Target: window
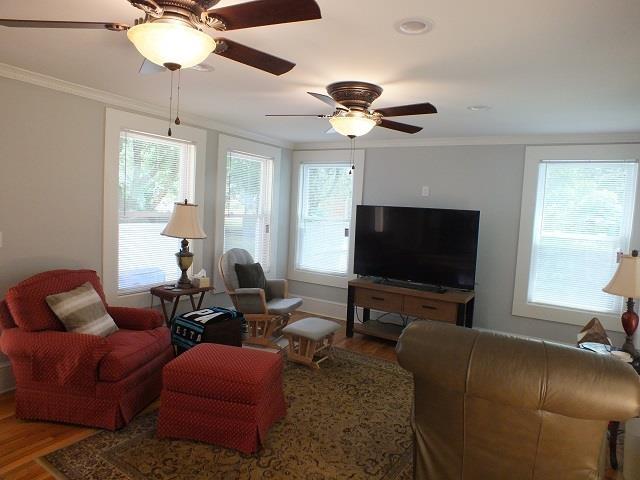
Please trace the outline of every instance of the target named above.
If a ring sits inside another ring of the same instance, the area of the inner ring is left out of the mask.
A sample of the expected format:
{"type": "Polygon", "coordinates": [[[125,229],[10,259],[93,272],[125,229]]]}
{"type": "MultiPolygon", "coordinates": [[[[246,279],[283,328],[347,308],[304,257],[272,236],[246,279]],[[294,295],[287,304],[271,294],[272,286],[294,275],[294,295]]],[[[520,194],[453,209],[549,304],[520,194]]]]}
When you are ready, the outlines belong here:
{"type": "Polygon", "coordinates": [[[226,177],[225,200],[224,233],[224,251],[234,248],[241,248],[250,252],[256,262],[260,262],[265,272],[269,272],[271,267],[271,210],[273,171],[273,159],[261,157],[236,151],[228,151],[226,157],[226,177]]]}
{"type": "Polygon", "coordinates": [[[174,255],[179,247],[175,239],[160,235],[169,220],[176,202],[194,198],[195,146],[191,143],[124,130],[120,133],[118,224],[118,295],[147,291],[150,286],[177,281],[180,275],[174,255]]]}
{"type": "MultiPolygon", "coordinates": [[[[246,249],[262,267],[268,277],[277,276],[278,219],[279,191],[283,188],[280,184],[281,167],[281,152],[279,148],[225,135],[219,135],[219,156],[217,178],[216,255],[218,260],[222,254],[232,248],[246,249]]],[[[222,281],[216,271],[216,283],[220,285],[222,281]]]]}
{"type": "MultiPolygon", "coordinates": [[[[173,283],[179,278],[180,272],[174,255],[180,248],[179,239],[160,236],[173,211],[174,203],[187,199],[202,206],[204,197],[204,160],[206,156],[206,131],[184,126],[174,129],[174,137],[166,137],[166,122],[138,115],[107,109],[105,135],[103,263],[102,270],[103,285],[109,304],[130,306],[149,306],[148,290],[150,286],[173,283]]],[[[190,247],[195,254],[194,271],[202,267],[203,240],[190,241],[190,247]]],[[[203,208],[199,208],[199,215],[203,216],[203,208]]]]}
{"type": "Polygon", "coordinates": [[[630,147],[595,146],[591,147],[537,147],[527,149],[527,160],[521,222],[521,233],[513,313],[540,318],[583,324],[589,319],[585,312],[612,319],[613,324],[606,327],[619,329],[619,313],[622,309],[622,298],[601,292],[616,270],[616,255],[618,251],[628,252],[634,235],[638,234],[632,230],[636,196],[639,151],[634,153],[630,147]]]}
{"type": "Polygon", "coordinates": [[[353,171],[350,159],[351,151],[330,151],[328,152],[296,152],[295,157],[294,186],[297,197],[297,206],[292,222],[294,226],[292,235],[294,248],[291,258],[290,278],[298,280],[335,286],[346,286],[347,280],[352,271],[353,229],[355,206],[361,202],[362,192],[362,171],[364,163],[364,152],[357,151],[356,167],[353,171]]]}

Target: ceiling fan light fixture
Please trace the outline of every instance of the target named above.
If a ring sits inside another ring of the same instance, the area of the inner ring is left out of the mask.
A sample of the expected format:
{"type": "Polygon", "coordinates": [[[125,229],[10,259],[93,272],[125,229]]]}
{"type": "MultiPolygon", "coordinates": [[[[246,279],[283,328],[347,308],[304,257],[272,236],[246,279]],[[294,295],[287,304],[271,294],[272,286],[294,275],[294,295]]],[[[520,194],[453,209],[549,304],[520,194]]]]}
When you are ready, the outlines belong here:
{"type": "Polygon", "coordinates": [[[363,112],[357,111],[352,111],[329,118],[329,121],[334,130],[340,134],[346,136],[353,136],[357,137],[365,135],[371,131],[377,124],[377,120],[373,116],[363,112]]]}
{"type": "Polygon", "coordinates": [[[136,48],[145,58],[154,63],[163,66],[167,64],[176,64],[184,68],[190,68],[203,62],[216,49],[216,42],[211,36],[195,28],[178,21],[155,21],[136,25],[128,30],[127,35],[136,48]]]}

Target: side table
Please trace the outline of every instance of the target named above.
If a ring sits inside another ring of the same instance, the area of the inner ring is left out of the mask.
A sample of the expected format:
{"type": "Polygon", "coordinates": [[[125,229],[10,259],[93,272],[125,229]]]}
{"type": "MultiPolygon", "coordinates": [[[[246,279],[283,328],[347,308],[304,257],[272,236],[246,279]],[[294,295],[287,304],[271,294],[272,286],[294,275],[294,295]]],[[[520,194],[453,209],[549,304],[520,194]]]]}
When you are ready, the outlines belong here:
{"type": "Polygon", "coordinates": [[[200,310],[205,294],[210,291],[213,292],[213,287],[194,288],[184,289],[177,288],[173,285],[167,285],[163,286],[152,287],[150,290],[151,295],[159,298],[167,326],[170,327],[172,321],[175,316],[179,302],[181,297],[186,295],[189,296],[193,310],[200,310]],[[171,316],[168,315],[165,301],[172,302],[172,307],[171,316]],[[200,294],[197,305],[194,296],[200,294]]]}

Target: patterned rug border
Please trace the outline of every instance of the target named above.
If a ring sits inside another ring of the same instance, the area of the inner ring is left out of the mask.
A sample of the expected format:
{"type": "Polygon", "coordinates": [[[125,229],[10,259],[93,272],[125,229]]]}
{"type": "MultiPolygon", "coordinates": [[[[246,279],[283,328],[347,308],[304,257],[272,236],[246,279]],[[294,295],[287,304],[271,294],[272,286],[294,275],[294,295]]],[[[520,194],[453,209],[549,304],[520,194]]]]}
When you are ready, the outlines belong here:
{"type": "MultiPolygon", "coordinates": [[[[371,366],[379,369],[386,374],[397,375],[411,379],[411,373],[403,369],[396,360],[387,360],[368,353],[356,352],[347,348],[334,346],[332,350],[354,362],[371,366]]],[[[69,478],[50,462],[48,461],[46,457],[55,453],[92,438],[101,434],[109,434],[118,433],[100,429],[96,429],[95,431],[77,442],[65,446],[50,452],[35,459],[45,470],[57,480],[69,480],[69,478]]],[[[404,462],[412,462],[413,450],[410,448],[402,453],[389,474],[397,475],[406,463],[404,462]]],[[[145,417],[157,415],[159,409],[159,405],[152,408],[148,407],[136,416],[132,422],[145,417]]],[[[306,369],[308,368],[291,362],[287,362],[287,368],[295,368],[306,369]]],[[[322,369],[313,372],[315,373],[321,373],[322,369]]],[[[284,356],[286,362],[286,350],[284,356]]]]}

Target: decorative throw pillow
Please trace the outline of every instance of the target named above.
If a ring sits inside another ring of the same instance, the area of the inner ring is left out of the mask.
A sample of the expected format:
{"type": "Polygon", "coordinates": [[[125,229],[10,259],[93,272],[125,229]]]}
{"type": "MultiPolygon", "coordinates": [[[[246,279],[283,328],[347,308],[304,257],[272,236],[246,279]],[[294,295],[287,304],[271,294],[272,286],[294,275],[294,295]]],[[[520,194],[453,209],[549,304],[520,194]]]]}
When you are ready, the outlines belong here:
{"type": "Polygon", "coordinates": [[[47,296],[46,301],[49,306],[68,331],[105,337],[119,329],[112,318],[107,312],[101,298],[90,283],[86,283],[70,291],[47,296]]]}
{"type": "Polygon", "coordinates": [[[264,289],[266,295],[266,290],[267,284],[265,275],[262,267],[260,263],[254,263],[252,264],[235,264],[235,270],[237,275],[240,288],[257,288],[264,289]]]}

